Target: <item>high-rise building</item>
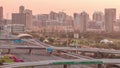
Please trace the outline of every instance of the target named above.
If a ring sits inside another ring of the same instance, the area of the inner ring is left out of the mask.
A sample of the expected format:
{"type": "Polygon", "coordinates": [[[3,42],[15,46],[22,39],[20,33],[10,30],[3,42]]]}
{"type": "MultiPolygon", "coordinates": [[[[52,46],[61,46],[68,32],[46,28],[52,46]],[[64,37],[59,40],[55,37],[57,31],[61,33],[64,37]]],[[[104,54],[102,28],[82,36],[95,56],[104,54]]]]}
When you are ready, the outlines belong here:
{"type": "Polygon", "coordinates": [[[20,6],[19,9],[19,13],[24,13],[24,6],[20,6]]]}
{"type": "Polygon", "coordinates": [[[76,13],[74,13],[74,25],[77,25],[75,26],[80,25],[80,14],[76,13]]]}
{"type": "Polygon", "coordinates": [[[26,26],[26,14],[24,13],[12,13],[12,24],[24,24],[22,25],[26,26]]]}
{"type": "Polygon", "coordinates": [[[104,21],[104,14],[101,12],[94,12],[93,15],[93,21],[104,21]]]}
{"type": "Polygon", "coordinates": [[[93,15],[93,20],[94,24],[92,25],[96,25],[94,26],[98,29],[104,29],[104,25],[105,27],[104,22],[104,14],[102,12],[98,11],[96,12],[94,12],[93,15]]]}
{"type": "Polygon", "coordinates": [[[49,15],[49,19],[52,20],[57,20],[58,18],[58,13],[51,11],[49,15]]]}
{"type": "Polygon", "coordinates": [[[3,7],[0,7],[0,20],[3,20],[3,7]]]}
{"type": "Polygon", "coordinates": [[[80,31],[80,14],[76,13],[74,13],[74,30],[76,31],[80,31]]]}
{"type": "Polygon", "coordinates": [[[105,9],[105,28],[107,32],[113,32],[114,31],[113,24],[116,19],[116,9],[114,8],[109,8],[105,9]]]}
{"type": "Polygon", "coordinates": [[[64,23],[65,20],[67,16],[66,13],[62,12],[59,12],[58,15],[58,20],[60,23],[64,23]]]}
{"type": "Polygon", "coordinates": [[[26,14],[26,29],[30,29],[28,30],[32,29],[32,20],[33,22],[32,17],[32,10],[26,9],[24,10],[24,14],[26,14]]]}
{"type": "Polygon", "coordinates": [[[19,9],[19,13],[13,13],[12,16],[12,24],[23,24],[24,25],[26,30],[31,30],[32,29],[32,25],[33,19],[31,18],[33,18],[32,14],[32,10],[26,9],[24,9],[24,6],[20,6],[19,9]]]}
{"type": "MultiPolygon", "coordinates": [[[[26,14],[22,13],[12,13],[12,25],[14,25],[14,24],[19,25],[23,25],[25,29],[26,25],[26,14]]],[[[13,26],[12,26],[11,31],[12,32],[14,32],[14,30],[13,26]]]]}
{"type": "Polygon", "coordinates": [[[47,21],[48,19],[48,14],[41,14],[36,16],[37,18],[37,20],[42,21],[47,21]]]}
{"type": "Polygon", "coordinates": [[[83,33],[87,31],[87,26],[89,19],[89,15],[85,12],[81,12],[80,15],[80,32],[83,33]]]}
{"type": "Polygon", "coordinates": [[[41,24],[36,26],[46,26],[48,24],[46,24],[48,20],[49,15],[47,14],[40,14],[36,16],[36,20],[40,22],[38,23],[41,24]]]}

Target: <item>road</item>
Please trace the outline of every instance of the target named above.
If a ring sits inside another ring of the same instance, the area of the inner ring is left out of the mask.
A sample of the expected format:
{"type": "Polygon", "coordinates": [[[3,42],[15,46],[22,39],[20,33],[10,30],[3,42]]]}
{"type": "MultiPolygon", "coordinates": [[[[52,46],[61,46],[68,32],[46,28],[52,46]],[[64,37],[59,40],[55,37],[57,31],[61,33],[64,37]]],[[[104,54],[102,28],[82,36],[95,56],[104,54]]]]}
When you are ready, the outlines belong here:
{"type": "MultiPolygon", "coordinates": [[[[88,52],[98,52],[99,51],[105,53],[103,52],[108,53],[112,53],[117,54],[115,53],[120,54],[120,50],[109,50],[105,49],[107,50],[103,49],[105,50],[90,48],[92,49],[88,48],[78,48],[64,47],[56,47],[45,44],[34,40],[26,40],[26,43],[20,44],[14,44],[12,41],[11,44],[12,44],[11,46],[9,42],[8,45],[6,41],[6,45],[8,46],[1,45],[3,46],[0,46],[0,48],[11,48],[12,49],[11,53],[16,53],[13,55],[15,55],[19,58],[24,60],[26,62],[31,61],[35,61],[50,60],[56,60],[54,59],[59,60],[65,60],[65,58],[58,57],[54,56],[49,56],[47,55],[45,50],[42,51],[42,50],[37,51],[39,50],[34,50],[33,49],[32,54],[27,54],[28,50],[14,49],[17,47],[23,47],[27,48],[32,47],[30,48],[35,48],[44,47],[42,48],[50,47],[55,50],[71,50],[75,51],[76,50],[88,52]],[[23,46],[23,44],[25,45],[27,46],[23,46]]],[[[81,68],[79,67],[84,68],[95,68],[88,65],[70,65],[70,67],[68,68],[81,68]]],[[[61,65],[55,66],[51,65],[53,66],[47,66],[47,68],[60,68],[63,66],[61,65]]],[[[87,59],[80,56],[76,56],[76,57],[80,59],[87,59]]],[[[46,66],[44,66],[41,68],[46,68],[46,66]]],[[[38,68],[40,67],[36,67],[34,68],[38,68]]],[[[73,55],[71,56],[75,56],[75,55],[73,55]]],[[[105,60],[104,58],[103,60],[105,60]]]]}
{"type": "MultiPolygon", "coordinates": [[[[32,52],[32,54],[28,54],[28,50],[26,49],[14,49],[17,47],[21,47],[24,45],[20,44],[15,44],[12,42],[11,41],[11,46],[9,42],[8,45],[6,41],[6,45],[4,45],[5,41],[2,45],[0,45],[1,48],[11,48],[12,50],[11,49],[11,54],[15,55],[16,56],[21,59],[22,59],[26,62],[36,61],[49,60],[65,60],[65,58],[54,56],[55,55],[49,56],[47,55],[46,50],[37,50],[39,49],[35,50],[35,48],[32,52]]],[[[70,65],[70,67],[68,68],[81,68],[79,67],[84,68],[92,68],[92,67],[85,65],[70,65]]],[[[62,65],[55,65],[49,66],[50,65],[46,66],[42,66],[42,68],[61,68],[64,66],[62,65]]],[[[33,43],[23,43],[26,44],[30,44],[24,47],[29,47],[29,46],[33,47],[33,48],[38,46],[38,45],[33,45],[33,43]]],[[[36,44],[40,44],[39,45],[39,47],[45,47],[48,45],[45,46],[38,43],[34,43],[36,44]]],[[[38,66],[34,67],[37,68],[41,68],[38,66]]],[[[4,66],[3,68],[5,68],[4,66]]]]}

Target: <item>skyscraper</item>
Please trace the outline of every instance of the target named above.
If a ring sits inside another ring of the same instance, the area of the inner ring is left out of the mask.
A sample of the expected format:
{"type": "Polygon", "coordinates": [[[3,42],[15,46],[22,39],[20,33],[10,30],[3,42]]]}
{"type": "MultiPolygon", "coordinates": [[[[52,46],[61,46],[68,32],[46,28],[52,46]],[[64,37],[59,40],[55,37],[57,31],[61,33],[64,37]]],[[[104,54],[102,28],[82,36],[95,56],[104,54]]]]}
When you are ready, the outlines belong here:
{"type": "Polygon", "coordinates": [[[0,7],[0,20],[3,20],[3,7],[0,7]]]}
{"type": "Polygon", "coordinates": [[[19,9],[19,13],[13,13],[12,16],[12,24],[23,24],[24,25],[26,30],[31,30],[32,28],[32,10],[26,9],[24,9],[24,6],[20,6],[19,9]]]}
{"type": "Polygon", "coordinates": [[[24,13],[12,13],[12,24],[24,24],[22,25],[26,26],[26,14],[24,13]]]}
{"type": "Polygon", "coordinates": [[[80,14],[78,13],[74,13],[74,30],[76,31],[80,31],[80,14]]]}
{"type": "Polygon", "coordinates": [[[24,6],[20,6],[19,9],[19,13],[24,13],[24,6]]]}
{"type": "Polygon", "coordinates": [[[94,12],[93,15],[93,20],[96,21],[104,21],[104,14],[101,12],[94,12]]]}
{"type": "Polygon", "coordinates": [[[89,15],[85,12],[81,12],[80,15],[80,32],[83,33],[87,31],[87,24],[89,20],[89,15]]]}
{"type": "Polygon", "coordinates": [[[103,31],[105,26],[104,23],[104,14],[102,12],[98,11],[96,12],[94,12],[93,15],[93,22],[96,22],[92,25],[95,25],[96,28],[103,29],[103,31]]]}
{"type": "Polygon", "coordinates": [[[113,24],[116,19],[116,9],[114,8],[109,8],[105,9],[105,28],[107,32],[113,32],[114,31],[113,24]]]}
{"type": "Polygon", "coordinates": [[[58,20],[60,23],[64,23],[65,20],[67,16],[66,13],[62,12],[59,12],[58,15],[58,20]]]}
{"type": "Polygon", "coordinates": [[[30,29],[28,30],[32,29],[32,10],[26,9],[25,11],[24,9],[24,14],[26,14],[26,29],[30,29]]]}

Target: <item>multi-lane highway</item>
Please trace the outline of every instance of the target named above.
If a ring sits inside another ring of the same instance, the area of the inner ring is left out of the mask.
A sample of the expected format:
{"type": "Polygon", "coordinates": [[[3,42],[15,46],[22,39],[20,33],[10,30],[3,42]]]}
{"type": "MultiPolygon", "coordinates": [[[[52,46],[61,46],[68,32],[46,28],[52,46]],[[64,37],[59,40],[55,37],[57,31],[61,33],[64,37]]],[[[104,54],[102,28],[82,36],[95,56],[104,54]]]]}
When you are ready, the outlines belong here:
{"type": "Polygon", "coordinates": [[[11,67],[12,68],[17,67],[30,66],[37,66],[50,65],[64,65],[68,64],[69,65],[74,64],[72,65],[77,64],[119,64],[120,63],[120,59],[96,59],[92,60],[84,59],[65,59],[67,60],[63,59],[65,60],[52,60],[40,61],[28,62],[14,63],[13,63],[6,65],[0,66],[3,68],[11,67]]]}

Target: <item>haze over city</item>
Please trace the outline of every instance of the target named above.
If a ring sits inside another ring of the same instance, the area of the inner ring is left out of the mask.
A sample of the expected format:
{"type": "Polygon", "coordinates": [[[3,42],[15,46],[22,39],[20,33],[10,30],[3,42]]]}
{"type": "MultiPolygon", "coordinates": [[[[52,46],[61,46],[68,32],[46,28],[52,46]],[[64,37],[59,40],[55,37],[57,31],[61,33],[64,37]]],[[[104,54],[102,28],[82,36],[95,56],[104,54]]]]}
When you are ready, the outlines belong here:
{"type": "Polygon", "coordinates": [[[18,7],[22,5],[29,9],[31,9],[33,11],[33,15],[40,14],[49,13],[51,11],[60,12],[58,11],[63,11],[70,15],[73,15],[74,12],[81,13],[79,12],[85,11],[91,15],[93,15],[91,14],[95,11],[102,11],[103,13],[105,7],[106,8],[116,8],[117,10],[117,17],[119,16],[120,8],[119,9],[120,4],[119,3],[120,1],[118,0],[0,0],[0,5],[4,7],[4,18],[11,18],[11,13],[16,12],[18,12],[18,7]]]}
{"type": "Polygon", "coordinates": [[[0,68],[18,68],[16,67],[23,68],[120,68],[120,1],[118,0],[0,0],[0,68]]]}

